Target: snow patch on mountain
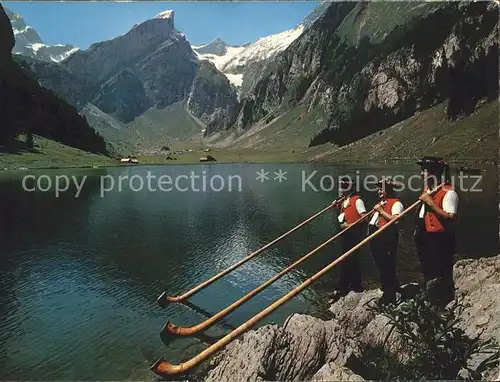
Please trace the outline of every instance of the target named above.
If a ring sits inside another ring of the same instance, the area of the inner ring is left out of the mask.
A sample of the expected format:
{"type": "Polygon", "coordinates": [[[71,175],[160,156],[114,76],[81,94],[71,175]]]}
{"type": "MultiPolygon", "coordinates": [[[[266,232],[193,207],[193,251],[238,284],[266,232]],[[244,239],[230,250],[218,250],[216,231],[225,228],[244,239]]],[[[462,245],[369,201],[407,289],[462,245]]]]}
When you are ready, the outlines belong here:
{"type": "Polygon", "coordinates": [[[31,44],[31,48],[32,48],[34,52],[36,52],[41,48],[46,46],[45,44],[41,43],[33,43],[35,44],[31,44]]]}
{"type": "Polygon", "coordinates": [[[224,55],[206,54],[202,54],[198,53],[197,49],[194,49],[197,55],[200,60],[207,60],[211,62],[215,65],[218,70],[222,71],[225,67],[228,62],[234,59],[243,52],[247,48],[243,47],[235,47],[229,46],[225,54],[224,55]]]}
{"type": "Polygon", "coordinates": [[[174,11],[172,10],[168,10],[161,12],[155,16],[155,19],[173,19],[174,17],[174,11]]]}
{"type": "MultiPolygon", "coordinates": [[[[68,50],[65,48],[61,53],[57,54],[53,53],[51,56],[51,60],[55,62],[59,62],[62,61],[67,58],[74,53],[80,50],[76,47],[73,48],[68,50]]],[[[58,48],[61,45],[57,45],[58,48]]]]}
{"type": "Polygon", "coordinates": [[[304,32],[304,25],[299,25],[297,28],[288,30],[280,33],[264,37],[253,43],[247,44],[243,46],[227,46],[225,54],[219,55],[211,53],[202,53],[206,47],[215,43],[196,46],[191,46],[200,60],[207,60],[213,63],[219,71],[226,75],[230,82],[237,87],[240,87],[243,81],[243,73],[244,67],[253,62],[261,61],[269,58],[277,54],[285,49],[304,32]]]}
{"type": "Polygon", "coordinates": [[[241,67],[246,65],[251,62],[259,61],[267,59],[286,49],[288,46],[302,34],[304,29],[303,25],[300,25],[296,28],[262,38],[244,48],[241,52],[230,59],[223,67],[223,71],[230,72],[237,70],[241,67]]]}
{"type": "Polygon", "coordinates": [[[237,88],[241,87],[243,82],[243,74],[239,74],[223,73],[228,79],[230,82],[232,84],[237,88]]]}
{"type": "Polygon", "coordinates": [[[28,31],[31,27],[26,27],[21,30],[13,29],[13,31],[14,35],[21,34],[22,34],[28,31]]]}

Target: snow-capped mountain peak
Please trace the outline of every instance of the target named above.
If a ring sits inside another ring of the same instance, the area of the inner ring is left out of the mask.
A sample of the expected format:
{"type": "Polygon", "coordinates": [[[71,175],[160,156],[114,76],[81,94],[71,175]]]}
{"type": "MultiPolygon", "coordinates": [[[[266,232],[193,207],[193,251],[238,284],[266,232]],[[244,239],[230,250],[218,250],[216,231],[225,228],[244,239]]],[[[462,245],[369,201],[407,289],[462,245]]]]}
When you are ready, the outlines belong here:
{"type": "Polygon", "coordinates": [[[61,61],[80,49],[70,45],[45,45],[36,31],[31,27],[26,25],[21,15],[13,12],[6,8],[4,8],[11,23],[15,41],[15,45],[12,53],[23,55],[44,61],[60,62],[61,61]]]}
{"type": "Polygon", "coordinates": [[[300,25],[296,28],[292,29],[276,34],[264,37],[251,44],[248,44],[240,54],[231,60],[224,66],[224,70],[231,70],[231,69],[242,65],[246,65],[250,61],[266,59],[284,50],[296,39],[301,35],[304,29],[303,25],[300,25]]]}
{"type": "Polygon", "coordinates": [[[206,44],[198,46],[192,46],[193,50],[200,54],[209,54],[213,55],[222,56],[226,54],[228,49],[229,45],[219,37],[218,36],[215,40],[208,44],[206,44]]]}
{"type": "Polygon", "coordinates": [[[304,19],[302,23],[295,28],[261,38],[254,42],[239,46],[231,46],[226,44],[222,39],[218,38],[209,44],[192,47],[200,60],[208,60],[215,64],[218,70],[224,73],[231,83],[238,87],[242,85],[244,76],[251,71],[251,64],[270,59],[285,49],[294,41],[318,19],[322,16],[331,4],[330,0],[321,0],[317,7],[307,16],[304,19]]]}
{"type": "Polygon", "coordinates": [[[174,16],[174,11],[172,10],[165,10],[165,11],[158,13],[155,17],[155,19],[170,20],[173,22],[174,16]]]}
{"type": "Polygon", "coordinates": [[[243,81],[243,74],[242,69],[251,63],[267,59],[286,49],[292,42],[302,34],[304,27],[302,24],[296,28],[272,35],[264,37],[252,43],[249,43],[242,46],[228,46],[222,39],[218,38],[211,43],[199,46],[192,46],[199,59],[211,61],[235,86],[240,87],[243,81]]]}

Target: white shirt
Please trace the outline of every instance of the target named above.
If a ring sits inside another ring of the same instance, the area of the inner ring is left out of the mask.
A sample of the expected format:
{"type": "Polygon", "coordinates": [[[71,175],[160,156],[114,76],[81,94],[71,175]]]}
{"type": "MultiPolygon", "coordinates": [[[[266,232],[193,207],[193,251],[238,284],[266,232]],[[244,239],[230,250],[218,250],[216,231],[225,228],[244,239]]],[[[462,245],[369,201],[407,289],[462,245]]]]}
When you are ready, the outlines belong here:
{"type": "MultiPolygon", "coordinates": [[[[358,198],[355,203],[356,209],[359,214],[365,213],[366,211],[366,209],[364,203],[361,198],[358,198]]],[[[345,217],[344,213],[341,213],[338,217],[338,219],[339,223],[343,223],[345,218],[345,217]]],[[[346,198],[343,203],[343,207],[346,208],[349,204],[350,198],[346,198]]]]}
{"type": "MultiPolygon", "coordinates": [[[[446,212],[452,214],[456,214],[458,210],[458,196],[455,190],[448,190],[445,195],[443,199],[442,205],[442,209],[446,212]]],[[[419,214],[419,218],[424,218],[425,212],[425,204],[423,204],[420,210],[419,214]]]]}
{"type": "MultiPolygon", "coordinates": [[[[401,214],[404,210],[403,204],[399,201],[398,201],[393,204],[393,205],[391,209],[391,215],[397,215],[401,214]]],[[[379,212],[375,212],[372,217],[369,223],[371,225],[377,226],[378,224],[379,216],[379,212]]],[[[384,201],[380,204],[385,205],[386,201],[384,201]]]]}

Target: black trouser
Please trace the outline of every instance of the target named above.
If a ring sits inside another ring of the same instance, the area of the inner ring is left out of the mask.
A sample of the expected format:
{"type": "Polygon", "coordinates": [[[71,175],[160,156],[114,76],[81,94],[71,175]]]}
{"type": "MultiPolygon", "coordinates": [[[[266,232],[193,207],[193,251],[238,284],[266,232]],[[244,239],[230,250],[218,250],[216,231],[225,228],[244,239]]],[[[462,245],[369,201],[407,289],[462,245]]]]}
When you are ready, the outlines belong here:
{"type": "MultiPolygon", "coordinates": [[[[360,254],[359,249],[345,258],[340,264],[340,277],[338,290],[342,296],[347,295],[350,291],[361,292],[363,289],[359,258],[360,254]]],[[[356,227],[351,228],[342,235],[342,248],[344,253],[351,249],[362,240],[364,239],[364,231],[360,224],[356,227]]]]}
{"type": "MultiPolygon", "coordinates": [[[[386,230],[375,237],[370,242],[370,246],[372,255],[380,275],[381,288],[384,293],[384,297],[390,300],[395,300],[397,291],[399,287],[396,272],[397,254],[399,239],[399,235],[396,227],[391,227],[386,230]]],[[[369,235],[378,230],[378,226],[370,225],[368,230],[369,235]]]]}
{"type": "Polygon", "coordinates": [[[418,256],[420,261],[425,282],[438,279],[432,294],[437,299],[444,305],[454,299],[453,268],[453,262],[455,250],[455,236],[453,232],[426,232],[424,225],[421,223],[417,225],[415,232],[415,242],[418,256]]]}

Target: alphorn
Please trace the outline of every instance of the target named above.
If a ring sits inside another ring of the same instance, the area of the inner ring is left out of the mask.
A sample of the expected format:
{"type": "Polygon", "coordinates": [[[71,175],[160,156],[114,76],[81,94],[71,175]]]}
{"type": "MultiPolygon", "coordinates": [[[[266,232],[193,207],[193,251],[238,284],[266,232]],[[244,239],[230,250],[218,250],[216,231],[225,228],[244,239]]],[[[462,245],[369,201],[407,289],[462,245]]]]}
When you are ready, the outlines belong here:
{"type": "MultiPolygon", "coordinates": [[[[244,323],[215,343],[204,350],[194,357],[187,361],[179,364],[171,364],[161,358],[154,363],[149,369],[161,376],[172,375],[183,373],[194,367],[207,358],[233,341],[239,336],[248,330],[279,307],[297,295],[330,270],[347,257],[394,224],[405,215],[420,205],[422,201],[418,200],[399,215],[360,242],[355,246],[292,290],[244,323]]],[[[433,194],[444,185],[442,184],[428,193],[433,194]]]]}
{"type": "MultiPolygon", "coordinates": [[[[289,235],[310,222],[314,219],[333,207],[333,202],[323,209],[302,222],[293,228],[257,250],[251,253],[241,260],[207,280],[181,295],[175,296],[168,296],[165,291],[157,297],[157,301],[162,307],[166,307],[169,303],[178,302],[182,302],[193,295],[200,291],[231,272],[272,246],[280,241],[289,235]]],[[[337,204],[345,198],[343,197],[336,200],[337,204]]]]}
{"type": "Polygon", "coordinates": [[[224,317],[228,315],[237,308],[245,303],[260,292],[281,278],[300,264],[343,234],[348,230],[369,217],[376,210],[372,209],[349,226],[328,239],[311,251],[306,254],[274,276],[233,303],[208,319],[195,326],[187,327],[183,327],[172,324],[168,320],[161,332],[166,330],[170,333],[182,336],[193,335],[208,328],[224,317]]]}

